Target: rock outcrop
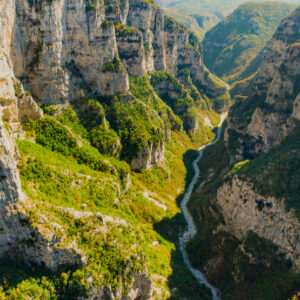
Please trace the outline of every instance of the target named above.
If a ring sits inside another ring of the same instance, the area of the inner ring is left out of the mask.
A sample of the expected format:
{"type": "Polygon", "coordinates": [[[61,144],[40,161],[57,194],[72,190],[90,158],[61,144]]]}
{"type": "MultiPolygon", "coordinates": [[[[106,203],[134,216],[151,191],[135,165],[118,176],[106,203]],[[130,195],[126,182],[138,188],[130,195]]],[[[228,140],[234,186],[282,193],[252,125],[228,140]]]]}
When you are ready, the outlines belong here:
{"type": "Polygon", "coordinates": [[[259,236],[270,241],[277,246],[280,252],[284,254],[286,259],[293,261],[297,269],[300,269],[300,262],[299,258],[300,248],[300,224],[293,211],[287,212],[285,207],[284,200],[269,196],[262,196],[255,191],[251,182],[242,181],[236,175],[230,183],[225,183],[217,192],[217,203],[221,209],[225,221],[225,225],[219,225],[218,230],[229,232],[241,240],[246,237],[247,233],[251,231],[255,233],[259,236]]]}
{"type": "Polygon", "coordinates": [[[132,159],[130,164],[130,168],[133,170],[147,169],[152,165],[156,164],[160,162],[164,159],[164,153],[165,149],[164,148],[164,144],[161,142],[156,146],[152,144],[146,148],[141,152],[138,153],[138,157],[132,159]]]}
{"type": "MultiPolygon", "coordinates": [[[[45,104],[62,103],[68,101],[72,101],[81,96],[80,90],[90,89],[94,93],[102,96],[124,94],[128,92],[128,73],[135,76],[156,70],[165,69],[175,75],[179,69],[184,66],[193,68],[192,74],[198,84],[205,87],[207,84],[205,78],[201,73],[205,72],[202,66],[202,59],[200,45],[195,36],[177,23],[165,17],[160,9],[145,1],[125,0],[118,4],[112,1],[106,3],[98,2],[92,4],[84,0],[78,1],[53,1],[41,4],[24,0],[11,1],[12,9],[16,9],[15,22],[11,38],[13,67],[15,76],[27,79],[23,81],[30,89],[31,94],[45,104]],[[111,63],[115,57],[120,57],[127,69],[107,70],[107,64],[111,63]]],[[[221,91],[226,92],[226,87],[221,91]]]]}
{"type": "MultiPolygon", "coordinates": [[[[107,299],[118,300],[130,300],[139,299],[143,300],[152,299],[152,285],[151,281],[146,274],[131,274],[133,280],[127,296],[122,295],[120,292],[114,293],[110,286],[106,286],[100,289],[95,289],[92,284],[92,281],[89,282],[91,295],[88,299],[96,299],[103,300],[107,299]]],[[[81,300],[86,299],[86,298],[79,297],[78,299],[81,300]]]]}
{"type": "Polygon", "coordinates": [[[8,132],[3,123],[2,118],[2,112],[0,112],[0,150],[1,154],[0,159],[0,180],[1,188],[0,192],[1,210],[1,223],[0,246],[0,253],[2,256],[7,253],[10,248],[14,245],[18,239],[22,239],[22,236],[19,236],[19,232],[22,232],[21,228],[21,224],[18,219],[18,215],[16,213],[16,209],[18,202],[23,200],[24,197],[21,191],[21,185],[16,163],[14,142],[8,134],[8,132]]]}

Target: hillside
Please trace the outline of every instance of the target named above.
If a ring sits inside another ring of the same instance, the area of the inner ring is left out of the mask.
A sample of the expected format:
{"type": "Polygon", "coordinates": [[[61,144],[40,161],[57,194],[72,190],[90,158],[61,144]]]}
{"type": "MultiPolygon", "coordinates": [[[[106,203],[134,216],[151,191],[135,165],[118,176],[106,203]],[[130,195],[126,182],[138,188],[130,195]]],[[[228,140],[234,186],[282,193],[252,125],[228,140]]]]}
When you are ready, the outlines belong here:
{"type": "Polygon", "coordinates": [[[202,300],[215,299],[219,289],[222,299],[287,299],[299,292],[300,249],[299,198],[299,112],[300,8],[281,21],[266,50],[266,54],[258,73],[231,88],[206,67],[203,61],[203,48],[198,37],[155,5],[153,0],[47,0],[7,0],[0,3],[0,113],[0,298],[6,300],[17,299],[58,300],[62,299],[137,300],[192,299],[202,300]],[[222,131],[219,126],[230,111],[222,131]]]}
{"type": "Polygon", "coordinates": [[[0,233],[0,299],[165,299],[172,296],[179,299],[185,296],[210,299],[210,291],[194,279],[183,262],[178,245],[178,231],[185,225],[177,203],[191,176],[191,163],[199,146],[212,140],[215,135],[213,129],[219,122],[219,112],[226,110],[230,102],[228,87],[203,66],[202,48],[197,37],[180,24],[168,17],[150,1],[135,0],[113,1],[10,1],[0,2],[0,29],[4,34],[0,36],[0,171],[1,228],[0,233]],[[177,221],[161,229],[159,224],[174,217],[177,221]]]}
{"type": "Polygon", "coordinates": [[[202,40],[204,36],[206,31],[210,29],[221,20],[220,16],[217,16],[216,14],[209,12],[195,12],[183,10],[179,10],[171,8],[164,8],[165,13],[173,18],[177,21],[183,24],[190,30],[193,32],[202,40]]]}
{"type": "MultiPolygon", "coordinates": [[[[208,30],[214,25],[221,21],[236,9],[241,4],[247,2],[252,2],[245,0],[232,0],[228,1],[224,0],[211,1],[205,0],[181,0],[177,1],[167,0],[156,0],[157,4],[165,9],[167,14],[173,17],[177,20],[185,24],[188,28],[192,30],[198,35],[202,37],[204,33],[208,30]]],[[[299,0],[293,0],[289,1],[281,1],[287,3],[296,3],[300,4],[299,0]]]]}
{"type": "Polygon", "coordinates": [[[277,28],[281,20],[295,9],[295,5],[271,2],[264,2],[260,3],[249,3],[243,4],[225,19],[219,23],[205,34],[203,41],[204,57],[205,63],[210,70],[219,76],[224,80],[231,83],[238,80],[241,80],[255,73],[259,67],[263,59],[266,45],[277,28]]]}
{"type": "Polygon", "coordinates": [[[206,151],[199,166],[203,171],[190,203],[190,209],[198,225],[198,235],[188,244],[188,251],[194,266],[204,271],[205,275],[222,291],[222,299],[288,299],[299,292],[300,281],[299,272],[300,265],[299,256],[299,233],[300,229],[299,216],[299,143],[300,137],[299,100],[300,93],[299,74],[300,8],[283,19],[270,42],[266,55],[257,74],[251,79],[247,89],[236,89],[235,103],[230,109],[228,120],[224,128],[224,136],[217,144],[206,151]]]}

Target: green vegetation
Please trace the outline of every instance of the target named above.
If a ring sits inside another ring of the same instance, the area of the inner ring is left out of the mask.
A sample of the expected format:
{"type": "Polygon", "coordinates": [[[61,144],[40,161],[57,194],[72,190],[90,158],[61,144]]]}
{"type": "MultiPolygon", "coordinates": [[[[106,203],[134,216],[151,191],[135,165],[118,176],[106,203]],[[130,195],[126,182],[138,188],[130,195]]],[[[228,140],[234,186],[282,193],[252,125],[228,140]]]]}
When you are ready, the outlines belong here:
{"type": "Polygon", "coordinates": [[[156,72],[151,75],[151,85],[158,91],[160,96],[173,110],[177,114],[181,114],[189,108],[193,106],[195,100],[190,96],[190,92],[172,75],[165,71],[161,70],[156,72]],[[165,83],[170,85],[167,89],[163,89],[160,93],[159,85],[165,83]],[[170,97],[168,91],[175,93],[177,97],[170,97]]]}
{"type": "MultiPolygon", "coordinates": [[[[291,267],[292,263],[278,254],[276,246],[251,232],[241,241],[226,232],[212,233],[224,222],[223,217],[215,201],[217,189],[224,183],[224,179],[229,181],[235,174],[243,180],[249,180],[254,183],[254,187],[259,194],[270,195],[280,199],[284,198],[287,209],[294,209],[299,218],[299,160],[299,137],[300,133],[298,125],[284,141],[269,152],[251,161],[247,160],[234,164],[231,158],[232,150],[227,148],[221,138],[219,142],[204,152],[203,158],[200,162],[200,177],[198,183],[204,182],[199,190],[193,192],[189,207],[197,223],[198,231],[197,235],[188,245],[189,256],[194,266],[201,269],[213,258],[216,262],[212,276],[216,284],[222,292],[222,299],[280,299],[289,297],[298,291],[300,278],[291,267]],[[249,257],[255,258],[255,263],[250,263],[249,257]]],[[[262,209],[263,203],[257,202],[258,209],[262,209]]]]}
{"type": "Polygon", "coordinates": [[[105,157],[98,152],[97,150],[90,147],[78,146],[77,141],[75,136],[72,136],[72,132],[51,116],[47,116],[36,121],[29,120],[25,125],[25,129],[27,130],[29,136],[34,136],[37,143],[52,151],[60,153],[66,156],[70,156],[75,159],[78,163],[87,165],[95,170],[113,172],[113,168],[111,167],[110,163],[118,169],[123,175],[128,173],[129,169],[127,165],[111,158],[105,157]]]}
{"type": "MultiPolygon", "coordinates": [[[[20,171],[23,189],[30,198],[34,199],[29,214],[32,226],[39,226],[38,217],[41,213],[50,221],[61,224],[63,231],[56,232],[57,236],[66,235],[60,247],[65,247],[70,242],[75,240],[77,245],[85,254],[88,258],[88,263],[85,267],[60,274],[55,289],[58,298],[73,297],[78,294],[84,296],[88,294],[86,276],[91,274],[94,286],[110,285],[113,289],[118,288],[125,289],[130,282],[129,272],[142,271],[144,264],[144,257],[139,246],[134,250],[130,247],[134,245],[141,245],[146,241],[139,239],[143,236],[137,232],[130,225],[118,224],[104,225],[102,219],[93,214],[79,219],[74,218],[68,211],[62,211],[61,207],[71,207],[80,211],[98,212],[100,208],[102,213],[120,217],[135,223],[140,217],[144,220],[151,220],[154,216],[156,210],[151,203],[147,204],[148,213],[139,209],[140,205],[144,205],[146,200],[137,192],[131,191],[124,195],[120,194],[118,187],[119,177],[112,173],[96,171],[83,164],[78,164],[71,157],[50,151],[47,146],[43,147],[28,141],[18,141],[18,146],[22,156],[22,160],[20,164],[20,171]],[[97,234],[98,230],[103,226],[107,227],[101,235],[97,234]],[[115,199],[122,197],[122,201],[116,202],[115,199]],[[62,291],[57,288],[65,286],[62,291]]],[[[47,224],[44,224],[38,229],[42,231],[47,224]]],[[[21,285],[29,284],[22,281],[21,285]]],[[[40,285],[39,280],[35,283],[40,285]]],[[[30,276],[35,276],[33,272],[30,276]]]]}
{"type": "Polygon", "coordinates": [[[164,8],[166,14],[174,19],[178,22],[183,24],[186,28],[196,34],[196,36],[200,39],[202,39],[204,35],[206,30],[210,29],[219,19],[214,13],[205,12],[201,11],[194,12],[194,11],[186,11],[174,9],[170,8],[164,8]]]}
{"type": "Polygon", "coordinates": [[[103,70],[104,73],[107,72],[121,73],[123,71],[123,67],[122,63],[118,57],[114,57],[114,59],[112,61],[105,64],[103,70]]]}
{"type": "MultiPolygon", "coordinates": [[[[12,267],[16,275],[14,280],[7,269],[2,275],[8,281],[3,283],[1,292],[6,296],[19,294],[21,300],[29,296],[39,299],[70,299],[76,296],[88,297],[91,279],[95,288],[110,285],[113,291],[117,289],[126,295],[134,272],[144,272],[146,266],[153,282],[163,299],[169,298],[171,289],[177,288],[173,295],[174,299],[179,299],[188,294],[197,299],[209,299],[210,295],[207,289],[197,283],[183,263],[177,242],[179,229],[184,224],[182,218],[175,217],[179,212],[176,200],[191,177],[191,163],[195,156],[195,151],[188,151],[215,137],[207,125],[197,139],[194,143],[182,128],[182,122],[167,104],[158,97],[151,85],[148,76],[130,78],[130,95],[116,97],[85,100],[63,109],[57,106],[44,107],[44,112],[52,114],[35,121],[30,120],[24,124],[27,140],[17,140],[18,148],[21,155],[19,166],[23,190],[28,196],[25,208],[29,217],[28,224],[42,233],[50,229],[55,231],[55,236],[61,241],[56,246],[65,250],[72,243],[87,259],[87,265],[63,269],[53,273],[45,270],[23,267],[22,261],[12,267]],[[130,172],[128,164],[113,157],[118,158],[113,149],[117,148],[122,158],[134,157],[140,151],[152,144],[157,145],[166,138],[165,151],[166,161],[148,170],[142,170],[136,173],[130,172]],[[175,219],[172,235],[159,229],[161,221],[171,222],[175,219]],[[147,190],[152,198],[166,206],[166,211],[142,193],[147,190]],[[172,132],[172,136],[165,137],[166,131],[172,132]],[[41,214],[48,221],[40,222],[41,214]],[[133,183],[129,187],[129,174],[133,183]],[[54,223],[60,225],[53,228],[54,223]],[[75,214],[69,208],[76,210],[75,214]],[[110,219],[103,221],[109,215],[110,219]],[[186,279],[183,283],[181,276],[186,279]],[[80,217],[74,216],[81,213],[80,217]]],[[[218,123],[219,117],[214,111],[198,111],[201,125],[205,116],[214,124],[218,123]]]]}
{"type": "Polygon", "coordinates": [[[245,165],[245,164],[249,163],[249,160],[244,160],[246,161],[243,161],[236,163],[231,171],[230,170],[230,175],[233,175],[240,171],[245,165]]]}
{"type": "Polygon", "coordinates": [[[105,19],[102,23],[101,26],[102,29],[106,30],[113,26],[114,24],[114,23],[110,21],[105,19]]]}
{"type": "MultiPolygon", "coordinates": [[[[98,7],[98,5],[103,3],[103,0],[87,0],[86,9],[86,11],[96,11],[98,7]]],[[[55,0],[50,0],[53,1],[55,0]]]]}
{"type": "Polygon", "coordinates": [[[155,1],[153,0],[142,0],[145,2],[149,4],[154,5],[155,3],[155,1]]]}
{"type": "Polygon", "coordinates": [[[270,299],[285,299],[298,290],[300,280],[300,276],[290,268],[291,266],[290,262],[285,260],[277,254],[277,249],[273,244],[268,241],[258,237],[255,233],[249,232],[242,241],[237,240],[235,237],[226,232],[222,232],[212,235],[214,227],[210,227],[210,222],[215,222],[215,217],[208,211],[201,211],[206,214],[205,219],[199,225],[199,232],[195,238],[188,244],[188,250],[194,266],[200,268],[214,257],[218,257],[214,274],[214,279],[222,294],[222,299],[257,299],[261,300],[270,299]],[[256,263],[250,263],[250,257],[255,258],[256,263]]]}
{"type": "Polygon", "coordinates": [[[187,29],[184,25],[178,22],[174,19],[168,16],[163,17],[165,18],[164,28],[165,30],[170,32],[179,31],[186,31],[187,29]]]}
{"type": "MultiPolygon", "coordinates": [[[[73,240],[87,256],[89,262],[87,266],[70,272],[60,274],[58,286],[66,286],[63,291],[57,291],[57,286],[54,291],[60,297],[72,297],[78,294],[87,295],[86,278],[87,274],[92,275],[94,286],[110,285],[113,289],[118,288],[125,289],[130,282],[130,277],[127,273],[142,271],[144,264],[144,257],[139,246],[132,250],[132,245],[143,245],[147,248],[149,242],[141,239],[146,234],[138,233],[141,228],[138,224],[145,224],[145,232],[152,231],[147,222],[155,222],[161,213],[161,209],[157,209],[152,203],[147,200],[134,188],[124,194],[120,194],[118,187],[119,177],[109,172],[99,172],[84,164],[79,164],[70,157],[49,150],[47,145],[53,143],[50,135],[50,143],[46,143],[45,147],[26,141],[18,141],[18,146],[23,158],[20,164],[20,170],[23,188],[27,195],[35,201],[31,210],[32,226],[37,226],[36,215],[42,214],[50,220],[62,225],[64,229],[63,233],[67,235],[62,246],[73,240]],[[97,212],[100,208],[101,213],[120,217],[134,224],[134,227],[123,225],[105,224],[106,229],[101,235],[97,234],[98,229],[103,227],[103,221],[95,216],[89,215],[76,220],[70,213],[62,212],[59,207],[72,207],[79,211],[97,212]]],[[[33,271],[29,276],[35,276],[33,271]]],[[[28,284],[22,280],[22,285],[28,284]]]]}
{"type": "MultiPolygon", "coordinates": [[[[190,30],[196,33],[199,37],[203,37],[206,31],[223,19],[241,4],[250,1],[246,0],[217,0],[213,1],[205,0],[180,0],[176,1],[170,0],[157,0],[157,4],[164,8],[166,14],[172,17],[178,21],[182,23],[190,30]]],[[[293,2],[297,4],[297,0],[293,0],[288,2],[293,2]]],[[[256,3],[263,2],[265,1],[254,1],[256,3]]]]}
{"type": "Polygon", "coordinates": [[[224,20],[207,32],[203,40],[204,58],[205,63],[209,69],[226,81],[232,82],[246,78],[257,71],[263,59],[262,51],[266,44],[271,38],[282,19],[295,9],[296,5],[281,3],[270,2],[260,3],[256,2],[243,4],[224,20]]]}
{"type": "Polygon", "coordinates": [[[202,138],[210,134],[209,128],[203,125],[203,117],[211,112],[211,110],[207,110],[212,106],[210,101],[206,96],[202,97],[196,87],[194,86],[190,76],[190,71],[187,69],[183,69],[178,74],[179,77],[184,84],[180,82],[172,75],[165,71],[157,71],[151,75],[151,84],[164,102],[170,106],[176,115],[178,115],[183,122],[184,129],[189,134],[193,141],[204,142],[206,141],[202,138]]]}
{"type": "MultiPolygon", "coordinates": [[[[222,299],[276,299],[287,298],[294,292],[296,292],[300,281],[300,277],[291,268],[291,263],[285,260],[277,254],[277,248],[270,242],[260,238],[251,232],[241,241],[226,232],[220,232],[213,234],[217,227],[224,222],[222,215],[215,204],[216,192],[218,188],[224,181],[225,176],[236,174],[240,176],[243,174],[249,178],[248,171],[253,163],[248,161],[241,162],[235,165],[230,164],[230,153],[221,140],[206,151],[200,163],[200,175],[199,184],[209,178],[208,182],[202,186],[201,190],[195,191],[190,202],[190,210],[193,214],[194,218],[197,222],[198,231],[197,235],[188,245],[189,256],[194,266],[201,269],[210,259],[218,257],[213,274],[215,284],[219,287],[222,292],[222,299]],[[249,257],[255,258],[256,263],[250,263],[249,257]]],[[[256,164],[257,168],[253,174],[253,178],[257,178],[258,183],[262,181],[262,177],[259,175],[262,171],[261,166],[266,164],[258,160],[256,164]]],[[[261,185],[265,184],[269,179],[266,179],[261,185]]],[[[291,177],[293,183],[295,178],[291,177]]],[[[275,186],[279,181],[274,182],[275,186]]],[[[300,167],[295,166],[295,170],[300,167]]],[[[282,176],[286,176],[285,172],[282,176]]]]}
{"type": "Polygon", "coordinates": [[[125,37],[129,35],[135,34],[139,34],[139,30],[137,28],[133,27],[126,26],[120,23],[119,24],[115,26],[116,30],[116,36],[119,37],[125,37]]]}

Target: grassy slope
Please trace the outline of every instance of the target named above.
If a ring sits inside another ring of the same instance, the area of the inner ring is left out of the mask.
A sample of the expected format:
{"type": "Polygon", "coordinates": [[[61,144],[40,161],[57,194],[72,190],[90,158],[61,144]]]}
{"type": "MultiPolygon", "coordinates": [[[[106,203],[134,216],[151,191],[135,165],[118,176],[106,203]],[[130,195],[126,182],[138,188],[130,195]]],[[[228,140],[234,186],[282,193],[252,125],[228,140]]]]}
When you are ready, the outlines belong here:
{"type": "MultiPolygon", "coordinates": [[[[97,128],[105,113],[102,107],[91,101],[92,113],[88,111],[90,121],[87,128],[75,112],[70,109],[56,117],[48,117],[36,122],[29,122],[26,126],[28,140],[18,140],[18,147],[22,158],[19,164],[23,190],[29,197],[25,208],[30,217],[29,221],[32,227],[38,227],[41,232],[46,232],[52,222],[61,225],[63,230],[56,230],[56,235],[64,238],[58,246],[64,248],[74,242],[76,246],[88,259],[88,265],[75,269],[65,269],[55,273],[50,273],[46,270],[25,267],[21,262],[3,262],[0,266],[2,274],[1,285],[4,297],[20,294],[20,298],[30,295],[36,299],[69,299],[79,294],[86,295],[88,286],[86,279],[87,274],[92,274],[96,286],[107,284],[114,288],[126,288],[129,279],[128,271],[142,271],[145,264],[156,288],[156,292],[164,299],[168,298],[172,289],[176,288],[172,294],[174,299],[180,299],[188,294],[189,299],[210,299],[209,290],[197,283],[183,263],[177,244],[178,233],[184,222],[180,216],[177,202],[191,176],[191,163],[195,155],[194,149],[215,137],[207,126],[201,125],[202,132],[196,144],[185,132],[173,131],[171,140],[166,144],[166,158],[165,163],[139,173],[131,173],[132,187],[127,191],[125,174],[130,171],[127,164],[112,157],[99,153],[98,149],[91,146],[90,130],[96,127],[98,131],[92,136],[111,130],[111,135],[115,137],[115,132],[107,125],[97,128]],[[127,226],[122,224],[116,225],[108,221],[105,227],[100,219],[92,216],[75,220],[70,213],[64,212],[65,208],[72,208],[82,212],[100,213],[127,222],[127,226]],[[150,196],[168,207],[166,211],[142,195],[144,191],[149,191],[150,196]],[[41,223],[40,215],[45,216],[48,220],[45,224],[41,223]],[[165,227],[160,225],[165,222],[171,225],[165,227]],[[31,142],[33,136],[37,143],[31,142]],[[97,233],[100,227],[101,234],[97,233]]],[[[137,98],[132,102],[126,102],[133,107],[127,109],[135,111],[135,103],[144,103],[151,108],[150,117],[151,125],[160,126],[159,120],[151,119],[156,110],[170,109],[151,91],[151,87],[143,85],[145,79],[141,78],[131,82],[132,91],[137,98]]],[[[203,119],[206,115],[215,126],[218,122],[219,116],[213,111],[198,111],[203,119]]],[[[141,116],[132,114],[133,121],[147,127],[147,119],[142,108],[141,116]]],[[[56,108],[49,107],[45,109],[50,112],[56,108]]]]}
{"type": "MultiPolygon", "coordinates": [[[[203,41],[204,57],[205,63],[209,69],[225,80],[231,82],[245,78],[249,76],[256,71],[259,66],[259,62],[255,63],[256,67],[253,70],[249,67],[259,53],[265,46],[267,42],[272,36],[280,22],[285,16],[295,9],[295,5],[274,2],[266,3],[247,3],[242,5],[224,20],[207,32],[203,41]],[[211,46],[214,43],[221,45],[215,46],[213,52],[211,46]]],[[[262,55],[259,59],[262,60],[262,55]]]]}

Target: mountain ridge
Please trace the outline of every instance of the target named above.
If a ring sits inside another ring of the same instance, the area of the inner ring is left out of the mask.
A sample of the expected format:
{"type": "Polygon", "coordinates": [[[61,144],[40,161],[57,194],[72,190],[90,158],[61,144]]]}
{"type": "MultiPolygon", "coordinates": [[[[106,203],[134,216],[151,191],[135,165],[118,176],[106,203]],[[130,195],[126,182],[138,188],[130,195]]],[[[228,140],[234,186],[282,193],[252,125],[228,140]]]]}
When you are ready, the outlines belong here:
{"type": "Polygon", "coordinates": [[[251,2],[240,5],[235,11],[206,33],[203,40],[204,50],[204,57],[207,67],[224,80],[231,83],[235,81],[242,80],[254,74],[258,69],[262,61],[267,48],[268,43],[283,18],[291,13],[297,6],[278,2],[251,2]]]}
{"type": "Polygon", "coordinates": [[[297,196],[299,176],[299,115],[298,111],[299,91],[299,51],[298,44],[300,37],[299,27],[300,11],[298,7],[293,13],[283,19],[270,42],[264,59],[258,72],[249,80],[247,88],[235,86],[235,102],[230,109],[228,120],[224,128],[224,137],[216,146],[209,149],[204,155],[204,160],[201,165],[205,171],[199,181],[199,186],[193,194],[190,208],[197,223],[199,233],[188,246],[189,256],[194,266],[202,269],[209,280],[221,289],[224,299],[234,299],[240,297],[260,299],[287,298],[297,294],[299,285],[299,262],[298,258],[299,246],[298,234],[299,230],[299,197],[297,196]],[[282,281],[283,276],[287,279],[282,281]]]}

